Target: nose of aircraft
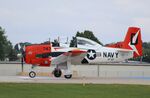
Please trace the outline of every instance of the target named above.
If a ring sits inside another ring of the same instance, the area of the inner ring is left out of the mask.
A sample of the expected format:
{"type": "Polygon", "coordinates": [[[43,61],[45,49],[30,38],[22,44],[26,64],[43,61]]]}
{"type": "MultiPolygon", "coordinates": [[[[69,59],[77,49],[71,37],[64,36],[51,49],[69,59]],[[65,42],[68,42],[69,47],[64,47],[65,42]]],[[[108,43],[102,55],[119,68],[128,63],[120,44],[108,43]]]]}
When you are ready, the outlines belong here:
{"type": "Polygon", "coordinates": [[[17,56],[18,58],[22,58],[22,54],[20,53],[18,53],[17,56]]]}

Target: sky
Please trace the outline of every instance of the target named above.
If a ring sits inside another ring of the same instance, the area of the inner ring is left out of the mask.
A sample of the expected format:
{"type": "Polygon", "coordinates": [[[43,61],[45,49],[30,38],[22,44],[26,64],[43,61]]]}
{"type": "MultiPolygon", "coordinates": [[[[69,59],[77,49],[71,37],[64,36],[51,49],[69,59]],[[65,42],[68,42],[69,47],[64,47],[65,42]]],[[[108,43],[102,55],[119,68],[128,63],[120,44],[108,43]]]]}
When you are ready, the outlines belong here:
{"type": "Polygon", "coordinates": [[[143,41],[150,41],[150,10],[149,12],[150,6],[150,0],[0,0],[0,26],[5,29],[8,38],[14,45],[19,42],[25,42],[40,43],[49,40],[49,38],[52,40],[56,38],[60,37],[60,41],[66,41],[67,37],[70,39],[75,35],[77,31],[82,32],[85,30],[93,31],[97,38],[104,44],[114,42],[123,41],[127,31],[128,27],[133,26],[140,27],[142,32],[142,37],[143,41]]]}

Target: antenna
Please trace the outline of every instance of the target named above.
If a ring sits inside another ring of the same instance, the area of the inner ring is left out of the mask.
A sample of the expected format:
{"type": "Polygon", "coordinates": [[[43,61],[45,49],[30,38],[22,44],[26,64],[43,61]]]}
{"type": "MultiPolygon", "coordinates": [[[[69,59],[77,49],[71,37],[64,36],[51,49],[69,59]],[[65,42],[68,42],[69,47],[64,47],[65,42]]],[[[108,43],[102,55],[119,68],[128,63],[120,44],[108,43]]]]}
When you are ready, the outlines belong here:
{"type": "Polygon", "coordinates": [[[60,43],[60,38],[59,35],[57,41],[58,39],[58,43],[60,43]]]}
{"type": "Polygon", "coordinates": [[[67,39],[66,43],[68,44],[68,36],[67,39]]]}
{"type": "Polygon", "coordinates": [[[49,43],[51,39],[49,37],[49,43]]]}

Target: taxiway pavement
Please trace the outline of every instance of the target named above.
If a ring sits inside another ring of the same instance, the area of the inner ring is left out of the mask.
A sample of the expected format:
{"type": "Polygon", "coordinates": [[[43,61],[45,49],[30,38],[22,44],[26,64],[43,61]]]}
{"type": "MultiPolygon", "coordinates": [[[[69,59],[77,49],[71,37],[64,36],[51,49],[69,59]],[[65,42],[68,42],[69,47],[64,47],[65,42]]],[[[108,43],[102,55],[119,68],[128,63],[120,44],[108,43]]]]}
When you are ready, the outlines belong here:
{"type": "Polygon", "coordinates": [[[84,77],[68,79],[63,78],[47,77],[41,77],[31,78],[27,76],[0,76],[0,83],[56,83],[63,84],[63,83],[67,84],[65,83],[70,84],[80,84],[84,85],[89,84],[131,84],[146,85],[150,85],[150,77],[149,79],[145,78],[147,79],[133,78],[94,78],[90,77],[92,78],[87,77],[89,78],[84,77]]]}

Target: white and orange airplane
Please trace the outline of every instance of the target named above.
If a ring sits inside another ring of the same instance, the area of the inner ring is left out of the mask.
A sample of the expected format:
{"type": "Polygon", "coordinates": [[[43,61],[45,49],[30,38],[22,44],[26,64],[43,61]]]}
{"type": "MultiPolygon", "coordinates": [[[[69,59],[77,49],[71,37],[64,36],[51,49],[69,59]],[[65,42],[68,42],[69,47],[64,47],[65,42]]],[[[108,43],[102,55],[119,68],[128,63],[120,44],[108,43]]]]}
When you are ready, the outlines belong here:
{"type": "MultiPolygon", "coordinates": [[[[127,34],[124,41],[116,44],[105,46],[103,46],[91,40],[85,38],[79,37],[77,37],[77,47],[69,47],[69,45],[61,44],[61,42],[59,47],[53,47],[51,43],[49,44],[36,44],[27,46],[23,49],[21,49],[19,44],[17,45],[18,47],[18,49],[22,50],[22,53],[17,56],[19,56],[20,55],[25,62],[25,63],[30,64],[32,64],[32,68],[34,68],[36,66],[49,67],[53,65],[55,68],[53,72],[54,76],[56,77],[60,77],[62,74],[62,70],[64,70],[64,77],[68,79],[72,77],[72,73],[70,69],[71,64],[72,65],[85,64],[95,64],[111,62],[120,62],[133,57],[142,56],[142,47],[141,32],[140,28],[134,27],[130,27],[128,30],[127,34]]],[[[37,75],[36,74],[33,70],[29,74],[30,77],[33,78],[37,75]]]]}

